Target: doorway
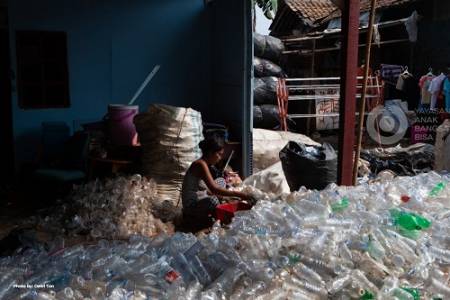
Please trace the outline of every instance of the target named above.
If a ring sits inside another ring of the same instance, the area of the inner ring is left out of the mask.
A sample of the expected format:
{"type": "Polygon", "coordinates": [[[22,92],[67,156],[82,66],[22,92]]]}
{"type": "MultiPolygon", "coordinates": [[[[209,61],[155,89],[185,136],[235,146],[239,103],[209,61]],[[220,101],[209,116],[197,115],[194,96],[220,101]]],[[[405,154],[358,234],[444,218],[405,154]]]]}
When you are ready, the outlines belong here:
{"type": "Polygon", "coordinates": [[[0,168],[0,187],[7,183],[11,183],[14,172],[13,132],[12,121],[12,110],[10,70],[10,58],[8,20],[7,7],[3,6],[0,6],[0,144],[2,145],[3,155],[2,168],[0,168]]]}

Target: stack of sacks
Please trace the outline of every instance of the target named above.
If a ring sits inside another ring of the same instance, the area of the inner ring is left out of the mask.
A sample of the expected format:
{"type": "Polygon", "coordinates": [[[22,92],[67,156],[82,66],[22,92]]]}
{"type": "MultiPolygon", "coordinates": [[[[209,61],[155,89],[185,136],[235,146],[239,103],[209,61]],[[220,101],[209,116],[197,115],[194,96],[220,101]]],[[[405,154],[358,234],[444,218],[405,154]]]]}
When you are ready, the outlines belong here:
{"type": "Polygon", "coordinates": [[[254,127],[256,128],[273,129],[279,125],[279,115],[277,101],[277,88],[278,78],[285,77],[283,70],[275,63],[278,63],[284,49],[284,45],[281,40],[271,36],[266,36],[255,33],[254,40],[255,57],[254,62],[255,79],[254,86],[254,105],[253,109],[254,115],[254,127]]]}

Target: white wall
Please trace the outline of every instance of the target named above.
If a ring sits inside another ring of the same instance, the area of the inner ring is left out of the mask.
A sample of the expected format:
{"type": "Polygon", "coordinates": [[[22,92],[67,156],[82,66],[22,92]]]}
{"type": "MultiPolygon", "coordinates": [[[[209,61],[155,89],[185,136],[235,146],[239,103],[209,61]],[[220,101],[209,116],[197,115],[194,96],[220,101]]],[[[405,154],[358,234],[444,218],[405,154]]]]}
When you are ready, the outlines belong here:
{"type": "Polygon", "coordinates": [[[260,34],[269,35],[270,31],[269,32],[269,28],[272,22],[272,20],[267,19],[264,15],[262,11],[259,7],[256,7],[256,32],[260,34]]]}

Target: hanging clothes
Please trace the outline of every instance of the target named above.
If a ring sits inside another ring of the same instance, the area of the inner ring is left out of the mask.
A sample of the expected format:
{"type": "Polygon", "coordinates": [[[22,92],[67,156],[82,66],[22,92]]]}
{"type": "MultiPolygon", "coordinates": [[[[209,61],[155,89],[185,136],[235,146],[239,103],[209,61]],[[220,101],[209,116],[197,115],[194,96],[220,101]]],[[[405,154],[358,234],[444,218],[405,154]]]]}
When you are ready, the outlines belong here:
{"type": "Polygon", "coordinates": [[[419,85],[421,93],[421,102],[422,106],[427,107],[430,105],[432,95],[428,88],[430,87],[432,80],[436,77],[432,74],[430,73],[421,77],[419,81],[419,85]]]}
{"type": "Polygon", "coordinates": [[[395,86],[397,82],[400,75],[403,71],[403,67],[399,65],[398,65],[381,64],[381,76],[384,81],[395,86]]]}
{"type": "Polygon", "coordinates": [[[417,23],[419,19],[419,15],[418,15],[417,11],[414,11],[410,17],[405,21],[405,26],[408,33],[409,39],[409,41],[413,43],[417,42],[418,36],[418,28],[417,23]]]}
{"type": "Polygon", "coordinates": [[[437,105],[438,97],[441,91],[443,82],[446,77],[442,72],[440,75],[434,78],[431,82],[429,87],[429,91],[431,94],[430,109],[436,109],[437,107],[437,105]]]}
{"type": "Polygon", "coordinates": [[[450,80],[447,76],[444,80],[443,87],[443,92],[445,100],[445,109],[447,113],[450,113],[450,80]]]}
{"type": "Polygon", "coordinates": [[[396,87],[397,90],[401,91],[401,99],[408,103],[408,109],[411,110],[418,109],[419,105],[420,92],[418,88],[418,82],[413,75],[406,71],[399,75],[396,87]]]}

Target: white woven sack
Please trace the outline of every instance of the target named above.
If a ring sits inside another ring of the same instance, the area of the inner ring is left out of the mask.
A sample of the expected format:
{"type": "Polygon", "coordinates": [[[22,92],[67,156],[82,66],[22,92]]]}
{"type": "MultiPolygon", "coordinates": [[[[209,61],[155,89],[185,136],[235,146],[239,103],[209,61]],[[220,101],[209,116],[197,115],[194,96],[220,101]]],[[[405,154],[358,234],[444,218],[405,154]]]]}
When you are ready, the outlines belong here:
{"type": "Polygon", "coordinates": [[[167,105],[156,104],[150,106],[148,112],[136,116],[134,121],[139,135],[140,142],[142,146],[142,166],[144,175],[149,176],[157,182],[158,198],[176,202],[178,202],[184,175],[187,169],[193,161],[201,157],[201,151],[198,145],[203,138],[202,130],[203,131],[201,114],[190,108],[185,108],[175,107],[167,105]]]}
{"type": "Polygon", "coordinates": [[[450,137],[444,140],[443,138],[450,132],[450,120],[445,120],[443,124],[442,124],[437,128],[435,148],[435,163],[434,167],[435,171],[441,171],[445,170],[450,171],[450,137]]]}
{"type": "Polygon", "coordinates": [[[253,169],[255,173],[265,169],[275,164],[280,161],[279,157],[279,153],[286,145],[290,141],[295,141],[310,145],[315,145],[319,146],[320,144],[314,141],[305,135],[289,132],[275,131],[260,129],[253,129],[253,169]]]}

